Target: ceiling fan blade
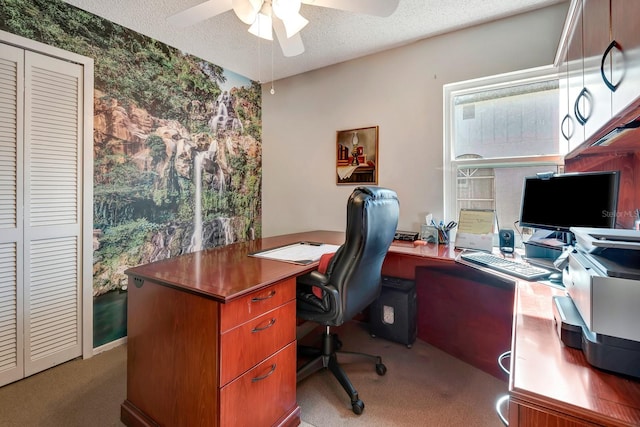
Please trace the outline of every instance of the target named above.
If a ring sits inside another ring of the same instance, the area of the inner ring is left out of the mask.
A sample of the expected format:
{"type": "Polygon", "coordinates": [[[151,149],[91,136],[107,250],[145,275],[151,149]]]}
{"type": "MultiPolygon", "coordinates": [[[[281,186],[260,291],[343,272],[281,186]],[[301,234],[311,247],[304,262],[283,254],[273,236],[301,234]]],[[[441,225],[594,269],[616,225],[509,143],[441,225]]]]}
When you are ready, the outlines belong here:
{"type": "Polygon", "coordinates": [[[384,17],[391,15],[396,10],[400,0],[302,0],[302,3],[310,5],[336,9],[365,14],[384,17]]]}
{"type": "Polygon", "coordinates": [[[209,0],[168,17],[167,20],[171,25],[182,28],[190,26],[225,12],[232,9],[232,0],[209,0]]]}
{"type": "Polygon", "coordinates": [[[283,53],[284,57],[291,57],[299,55],[305,51],[303,43],[299,32],[287,38],[284,24],[281,20],[274,16],[273,17],[273,28],[283,53]]]}

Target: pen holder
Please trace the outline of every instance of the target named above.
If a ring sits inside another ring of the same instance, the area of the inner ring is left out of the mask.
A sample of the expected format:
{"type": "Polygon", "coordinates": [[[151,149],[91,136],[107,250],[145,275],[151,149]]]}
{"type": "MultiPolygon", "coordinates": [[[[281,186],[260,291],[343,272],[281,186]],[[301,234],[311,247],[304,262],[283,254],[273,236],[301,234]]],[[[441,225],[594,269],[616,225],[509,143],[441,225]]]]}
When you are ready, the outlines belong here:
{"type": "Polygon", "coordinates": [[[449,244],[449,230],[445,230],[439,229],[438,232],[438,242],[441,244],[449,244]]]}

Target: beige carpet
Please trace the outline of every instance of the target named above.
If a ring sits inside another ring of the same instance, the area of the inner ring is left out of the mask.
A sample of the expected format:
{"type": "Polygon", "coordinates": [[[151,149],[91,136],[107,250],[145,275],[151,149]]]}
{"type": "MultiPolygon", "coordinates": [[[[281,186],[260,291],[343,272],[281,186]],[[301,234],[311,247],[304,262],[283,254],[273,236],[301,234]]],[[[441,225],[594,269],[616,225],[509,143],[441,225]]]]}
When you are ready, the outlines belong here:
{"type": "MultiPolygon", "coordinates": [[[[409,349],[405,346],[369,336],[364,324],[353,322],[340,329],[340,337],[344,345],[344,350],[373,351],[382,356],[388,370],[385,376],[378,376],[373,366],[367,363],[344,365],[365,404],[364,414],[358,416],[352,412],[348,397],[333,377],[326,371],[315,374],[298,385],[298,401],[302,409],[303,427],[370,426],[428,426],[501,427],[494,410],[494,403],[499,396],[507,392],[507,384],[454,358],[419,340],[409,349]]],[[[119,419],[120,405],[126,395],[126,348],[122,346],[97,355],[87,360],[74,360],[28,378],[0,388],[0,426],[95,427],[122,426],[119,419]]]]}
{"type": "Polygon", "coordinates": [[[316,427],[353,426],[399,427],[404,426],[448,426],[481,427],[502,426],[495,412],[495,401],[507,391],[507,384],[419,340],[409,349],[404,345],[369,336],[365,324],[351,322],[340,329],[339,336],[343,344],[343,350],[370,352],[380,355],[388,370],[385,376],[377,376],[373,365],[368,363],[348,364],[344,366],[366,407],[362,415],[352,413],[348,396],[329,372],[325,370],[310,377],[298,384],[298,401],[301,407],[303,420],[316,427]]]}

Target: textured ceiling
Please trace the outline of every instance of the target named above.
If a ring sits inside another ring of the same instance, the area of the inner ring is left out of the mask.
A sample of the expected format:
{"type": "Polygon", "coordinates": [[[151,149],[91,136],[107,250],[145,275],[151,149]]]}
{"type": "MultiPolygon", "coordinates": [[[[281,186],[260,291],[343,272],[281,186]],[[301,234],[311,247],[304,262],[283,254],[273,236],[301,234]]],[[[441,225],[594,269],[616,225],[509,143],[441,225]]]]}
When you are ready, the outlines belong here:
{"type": "Polygon", "coordinates": [[[436,35],[566,1],[562,0],[400,0],[398,8],[391,16],[384,18],[370,16],[303,4],[300,13],[311,22],[300,32],[306,52],[296,57],[284,57],[278,45],[258,38],[248,33],[245,25],[230,11],[183,29],[176,28],[167,23],[167,17],[205,0],[63,0],[70,4],[153,38],[174,47],[256,81],[267,82],[312,70],[403,45],[436,35]]]}

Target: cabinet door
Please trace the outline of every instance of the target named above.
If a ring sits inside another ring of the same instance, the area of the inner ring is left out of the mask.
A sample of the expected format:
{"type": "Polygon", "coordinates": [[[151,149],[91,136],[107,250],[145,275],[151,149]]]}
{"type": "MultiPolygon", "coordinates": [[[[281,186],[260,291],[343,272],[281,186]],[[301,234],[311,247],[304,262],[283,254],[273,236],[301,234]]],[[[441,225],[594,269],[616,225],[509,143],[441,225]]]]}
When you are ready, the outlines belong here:
{"type": "Polygon", "coordinates": [[[82,309],[82,268],[81,263],[82,227],[82,141],[83,69],[80,65],[25,51],[24,196],[24,292],[25,376],[30,375],[81,355],[82,351],[81,317],[82,309]]]}
{"type": "Polygon", "coordinates": [[[562,59],[558,67],[559,69],[559,113],[560,133],[559,137],[560,151],[562,154],[569,152],[569,140],[575,130],[575,122],[570,113],[569,106],[568,68],[566,50],[562,59]]]}
{"type": "Polygon", "coordinates": [[[0,385],[43,370],[81,355],[81,319],[82,273],[81,263],[82,201],[82,89],[83,69],[80,65],[0,43],[0,126],[3,130],[0,144],[0,385]]]}
{"type": "Polygon", "coordinates": [[[584,102],[581,102],[581,93],[584,87],[583,72],[583,46],[582,39],[583,27],[581,6],[578,6],[577,11],[573,19],[573,24],[570,29],[567,56],[567,69],[568,81],[569,103],[569,112],[575,123],[575,130],[572,134],[569,140],[569,150],[572,150],[581,144],[584,140],[584,125],[578,121],[575,112],[576,108],[580,108],[584,112],[584,102]]]}
{"type": "Polygon", "coordinates": [[[640,15],[640,1],[612,0],[611,5],[612,37],[621,47],[624,52],[624,57],[614,50],[612,57],[613,66],[612,79],[614,84],[620,83],[613,95],[613,113],[619,112],[640,96],[640,32],[638,28],[640,15]]]}
{"type": "Polygon", "coordinates": [[[609,121],[611,117],[612,92],[603,80],[601,70],[603,64],[606,75],[610,75],[611,65],[609,60],[602,63],[602,58],[609,44],[609,2],[600,0],[584,0],[583,15],[583,47],[584,85],[586,92],[583,96],[583,113],[588,119],[585,124],[585,140],[596,133],[599,129],[609,121]]]}
{"type": "Polygon", "coordinates": [[[24,376],[23,347],[23,316],[19,315],[22,311],[22,246],[23,223],[22,218],[22,187],[23,161],[22,148],[23,144],[22,117],[19,112],[23,110],[23,97],[18,95],[22,93],[23,81],[24,54],[23,50],[0,43],[0,127],[2,131],[0,138],[0,386],[18,380],[24,376]]]}

